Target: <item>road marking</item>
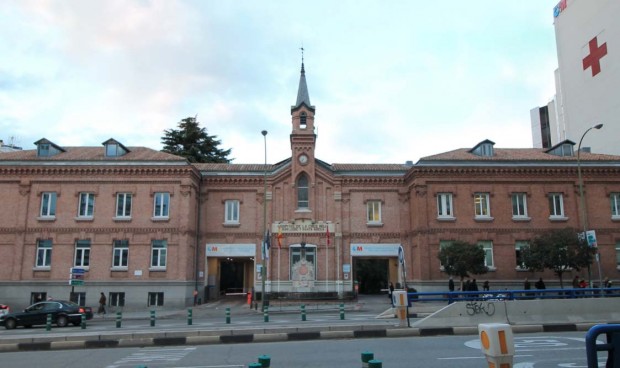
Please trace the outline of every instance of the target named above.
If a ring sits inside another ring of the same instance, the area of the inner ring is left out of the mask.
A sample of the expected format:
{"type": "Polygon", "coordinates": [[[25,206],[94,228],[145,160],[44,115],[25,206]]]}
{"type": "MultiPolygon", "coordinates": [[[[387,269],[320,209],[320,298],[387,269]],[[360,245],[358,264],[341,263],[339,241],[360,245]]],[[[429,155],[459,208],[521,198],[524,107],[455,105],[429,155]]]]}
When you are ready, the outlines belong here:
{"type": "Polygon", "coordinates": [[[186,348],[172,348],[150,349],[143,349],[117,361],[105,368],[109,368],[134,367],[136,363],[156,363],[161,362],[170,363],[178,361],[182,359],[187,355],[197,349],[194,347],[188,347],[186,348]]]}

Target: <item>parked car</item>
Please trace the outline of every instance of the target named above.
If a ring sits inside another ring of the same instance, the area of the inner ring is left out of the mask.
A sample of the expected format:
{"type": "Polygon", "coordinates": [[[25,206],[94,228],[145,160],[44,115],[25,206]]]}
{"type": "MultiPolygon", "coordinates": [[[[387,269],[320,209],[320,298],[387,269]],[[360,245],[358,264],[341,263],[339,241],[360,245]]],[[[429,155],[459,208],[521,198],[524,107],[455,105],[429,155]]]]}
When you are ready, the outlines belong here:
{"type": "Polygon", "coordinates": [[[28,307],[22,312],[8,313],[0,317],[0,326],[4,325],[6,329],[12,329],[18,326],[30,327],[34,325],[43,325],[47,323],[47,315],[51,313],[51,322],[59,327],[65,327],[70,323],[76,326],[81,324],[82,314],[85,314],[86,319],[92,319],[92,309],[88,307],[81,307],[75,303],[67,301],[50,300],[36,303],[28,307]]]}

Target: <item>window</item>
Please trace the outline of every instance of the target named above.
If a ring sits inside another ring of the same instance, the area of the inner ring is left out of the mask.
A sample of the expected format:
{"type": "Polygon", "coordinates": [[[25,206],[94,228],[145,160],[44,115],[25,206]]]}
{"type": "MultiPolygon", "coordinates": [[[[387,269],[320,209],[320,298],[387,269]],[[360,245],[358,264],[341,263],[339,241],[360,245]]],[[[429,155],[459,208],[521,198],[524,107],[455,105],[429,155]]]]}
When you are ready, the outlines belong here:
{"type": "Polygon", "coordinates": [[[165,269],[166,265],[167,251],[167,242],[164,240],[152,240],[151,267],[154,268],[160,268],[165,269]]]}
{"type": "Polygon", "coordinates": [[[75,248],[75,257],[74,266],[79,267],[89,267],[90,247],[90,240],[77,240],[75,248]]]}
{"type": "Polygon", "coordinates": [[[46,157],[51,156],[50,151],[50,144],[48,144],[42,143],[37,146],[37,156],[40,157],[46,157]]]}
{"type": "Polygon", "coordinates": [[[94,193],[79,193],[79,200],[78,217],[93,217],[94,209],[94,193]]]}
{"type": "Polygon", "coordinates": [[[164,293],[162,292],[149,292],[148,295],[148,306],[163,306],[164,304],[164,293]]]}
{"type": "Polygon", "coordinates": [[[439,193],[437,196],[437,202],[438,218],[454,218],[453,212],[452,197],[452,193],[439,193]]]}
{"type": "Polygon", "coordinates": [[[117,193],[116,208],[116,218],[131,218],[132,201],[132,193],[117,193]]]}
{"type": "Polygon", "coordinates": [[[475,213],[475,217],[490,217],[490,212],[489,193],[477,193],[474,195],[475,213]]]}
{"type": "Polygon", "coordinates": [[[515,244],[515,252],[516,268],[520,270],[525,270],[526,268],[523,263],[523,254],[522,249],[529,246],[529,242],[525,241],[517,241],[515,244]]]}
{"type": "Polygon", "coordinates": [[[290,249],[290,280],[295,281],[314,281],[317,274],[316,269],[316,247],[307,245],[303,248],[299,246],[292,246],[290,249]],[[300,262],[303,260],[307,261],[304,263],[300,262]]]}
{"type": "Polygon", "coordinates": [[[307,127],[307,116],[305,112],[302,112],[300,115],[300,129],[306,129],[307,127]]]}
{"type": "Polygon", "coordinates": [[[479,240],[478,245],[482,246],[485,253],[485,266],[489,268],[494,268],[493,257],[493,245],[492,241],[480,241],[479,240]]]}
{"type": "Polygon", "coordinates": [[[309,208],[309,194],[308,179],[305,174],[301,174],[297,181],[297,197],[298,209],[305,209],[309,208]]]}
{"type": "Polygon", "coordinates": [[[553,218],[563,218],[564,216],[563,205],[563,194],[561,193],[550,193],[549,195],[549,199],[550,217],[553,218]]]}
{"type": "Polygon", "coordinates": [[[620,193],[611,193],[610,197],[611,205],[611,210],[612,218],[615,219],[620,219],[620,193]]]}
{"type": "Polygon", "coordinates": [[[367,223],[372,223],[376,224],[381,223],[381,202],[379,201],[368,201],[367,204],[367,223]]]}
{"type": "Polygon", "coordinates": [[[237,200],[226,200],[225,203],[225,223],[239,223],[239,206],[240,202],[237,200]]]}
{"type": "Polygon", "coordinates": [[[37,250],[36,267],[50,267],[51,263],[52,249],[52,240],[38,240],[37,245],[37,250]]]}
{"type": "Polygon", "coordinates": [[[127,268],[128,264],[128,240],[114,240],[113,249],[113,257],[112,268],[127,268]]]}
{"type": "Polygon", "coordinates": [[[40,215],[42,217],[55,217],[56,213],[56,208],[57,194],[54,192],[43,192],[42,195],[40,215]]]}
{"type": "Polygon", "coordinates": [[[85,306],[86,304],[86,292],[72,292],[74,293],[70,293],[70,301],[75,303],[79,305],[80,306],[85,306]]]}
{"type": "MultiPolygon", "coordinates": [[[[125,304],[125,293],[123,292],[111,292],[110,291],[108,300],[109,302],[109,306],[119,307],[123,307],[125,304]]],[[[162,294],[162,306],[163,304],[163,292],[162,294]]]]}
{"type": "Polygon", "coordinates": [[[513,218],[528,218],[527,211],[527,193],[512,193],[512,214],[513,218]]]}
{"type": "Polygon", "coordinates": [[[169,218],[169,210],[170,194],[167,192],[159,192],[154,194],[154,212],[153,217],[158,218],[169,218]]]}

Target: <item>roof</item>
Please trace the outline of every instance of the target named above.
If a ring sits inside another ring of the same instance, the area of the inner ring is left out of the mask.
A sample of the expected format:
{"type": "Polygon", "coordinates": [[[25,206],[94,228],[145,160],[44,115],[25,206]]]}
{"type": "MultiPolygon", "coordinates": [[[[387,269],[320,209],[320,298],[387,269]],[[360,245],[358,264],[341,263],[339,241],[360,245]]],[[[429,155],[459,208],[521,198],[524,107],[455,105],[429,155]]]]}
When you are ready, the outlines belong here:
{"type": "MultiPolygon", "coordinates": [[[[470,148],[462,148],[434,155],[423,157],[415,165],[426,164],[434,164],[441,161],[465,162],[467,161],[490,162],[573,162],[577,162],[577,156],[557,156],[552,154],[546,153],[547,149],[527,148],[494,148],[494,155],[490,157],[486,156],[479,156],[472,153],[470,148]]],[[[620,161],[620,156],[601,154],[596,154],[582,151],[580,154],[580,161],[620,161]]]]}
{"type": "Polygon", "coordinates": [[[181,162],[185,163],[186,159],[182,157],[159,151],[144,147],[127,147],[129,152],[123,156],[113,157],[109,157],[105,156],[105,148],[102,146],[94,147],[61,147],[64,151],[53,156],[45,157],[37,157],[37,149],[8,152],[4,152],[0,154],[0,162],[13,161],[61,162],[74,161],[72,162],[93,161],[113,161],[132,162],[130,161],[141,162],[149,161],[181,162]]]}

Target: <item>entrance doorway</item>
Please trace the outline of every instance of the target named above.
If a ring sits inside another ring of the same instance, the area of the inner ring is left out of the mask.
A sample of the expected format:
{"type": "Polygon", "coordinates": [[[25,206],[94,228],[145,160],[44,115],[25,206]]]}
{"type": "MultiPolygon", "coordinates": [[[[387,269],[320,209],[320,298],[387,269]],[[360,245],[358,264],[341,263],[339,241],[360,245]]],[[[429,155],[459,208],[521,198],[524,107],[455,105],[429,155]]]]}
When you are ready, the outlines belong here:
{"type": "Polygon", "coordinates": [[[228,260],[222,260],[220,265],[221,267],[219,291],[223,295],[244,295],[244,279],[245,263],[244,261],[228,260]]]}
{"type": "Polygon", "coordinates": [[[383,259],[369,258],[362,258],[354,257],[353,262],[354,280],[358,282],[360,294],[380,294],[382,289],[386,289],[388,285],[389,271],[388,267],[389,263],[387,258],[383,259]]]}

